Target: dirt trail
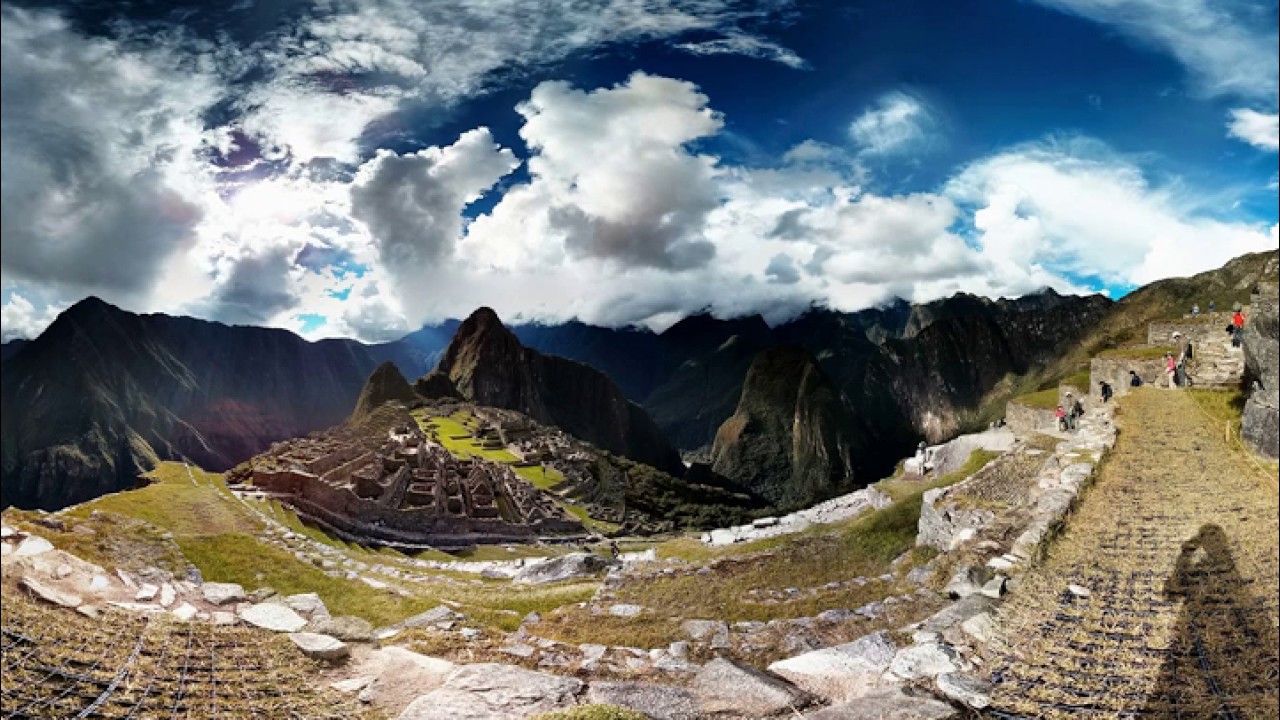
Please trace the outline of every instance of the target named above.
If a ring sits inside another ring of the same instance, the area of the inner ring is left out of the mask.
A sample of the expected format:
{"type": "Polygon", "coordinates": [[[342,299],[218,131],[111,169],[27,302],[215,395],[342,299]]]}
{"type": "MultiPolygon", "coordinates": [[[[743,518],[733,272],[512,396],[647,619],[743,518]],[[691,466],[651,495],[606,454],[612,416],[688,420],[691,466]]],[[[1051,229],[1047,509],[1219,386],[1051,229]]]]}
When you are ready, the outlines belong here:
{"type": "Polygon", "coordinates": [[[1277,632],[1280,561],[1277,550],[1278,506],[1275,478],[1226,445],[1221,426],[1211,421],[1185,393],[1143,388],[1124,399],[1118,417],[1121,433],[1117,444],[1044,564],[1028,573],[1001,613],[1002,630],[995,661],[988,665],[995,688],[992,710],[1005,717],[1077,717],[1276,718],[1280,667],[1277,632]]]}

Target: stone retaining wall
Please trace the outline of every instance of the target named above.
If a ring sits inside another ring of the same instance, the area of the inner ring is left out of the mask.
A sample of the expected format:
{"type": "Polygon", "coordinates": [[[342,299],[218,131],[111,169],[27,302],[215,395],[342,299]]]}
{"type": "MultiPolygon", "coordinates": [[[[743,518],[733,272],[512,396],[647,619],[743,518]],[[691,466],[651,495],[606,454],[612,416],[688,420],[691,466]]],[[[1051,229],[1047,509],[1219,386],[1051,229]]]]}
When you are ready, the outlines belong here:
{"type": "Polygon", "coordinates": [[[1056,423],[1055,410],[1035,408],[1019,403],[1015,400],[1007,402],[1005,422],[1017,437],[1024,437],[1040,431],[1053,429],[1056,423]]]}
{"type": "Polygon", "coordinates": [[[1096,357],[1090,363],[1091,392],[1096,395],[1099,382],[1106,381],[1111,385],[1116,396],[1127,394],[1129,390],[1129,370],[1135,370],[1146,385],[1156,384],[1163,385],[1167,383],[1163,358],[1132,359],[1128,358],[1096,357]]]}

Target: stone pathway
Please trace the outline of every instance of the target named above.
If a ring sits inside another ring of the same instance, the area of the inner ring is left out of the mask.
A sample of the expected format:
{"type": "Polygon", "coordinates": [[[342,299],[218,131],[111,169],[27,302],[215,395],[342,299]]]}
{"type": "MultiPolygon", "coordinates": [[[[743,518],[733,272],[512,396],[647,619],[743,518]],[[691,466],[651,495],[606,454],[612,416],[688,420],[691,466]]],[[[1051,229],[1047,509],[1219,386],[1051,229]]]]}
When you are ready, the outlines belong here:
{"type": "Polygon", "coordinates": [[[991,710],[1002,717],[1132,717],[1277,717],[1277,655],[1278,507],[1274,477],[1262,478],[1257,467],[1225,445],[1219,429],[1184,393],[1144,388],[1125,398],[1118,417],[1122,431],[1117,445],[1044,564],[1027,573],[1000,612],[999,636],[987,665],[994,685],[991,710]]]}

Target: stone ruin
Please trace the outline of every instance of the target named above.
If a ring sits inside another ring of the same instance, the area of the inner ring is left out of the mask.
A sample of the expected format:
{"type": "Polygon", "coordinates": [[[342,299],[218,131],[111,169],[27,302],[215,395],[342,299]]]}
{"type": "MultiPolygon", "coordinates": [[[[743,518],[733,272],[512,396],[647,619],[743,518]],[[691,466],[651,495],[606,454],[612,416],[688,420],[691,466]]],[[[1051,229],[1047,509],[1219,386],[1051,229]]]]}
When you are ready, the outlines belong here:
{"type": "Polygon", "coordinates": [[[510,465],[476,458],[458,458],[428,437],[406,413],[401,422],[380,431],[354,429],[346,426],[273,445],[269,452],[253,460],[250,476],[253,486],[284,501],[304,517],[349,540],[410,547],[447,547],[489,542],[526,541],[549,535],[583,535],[585,529],[553,500],[515,473],[510,465]]]}

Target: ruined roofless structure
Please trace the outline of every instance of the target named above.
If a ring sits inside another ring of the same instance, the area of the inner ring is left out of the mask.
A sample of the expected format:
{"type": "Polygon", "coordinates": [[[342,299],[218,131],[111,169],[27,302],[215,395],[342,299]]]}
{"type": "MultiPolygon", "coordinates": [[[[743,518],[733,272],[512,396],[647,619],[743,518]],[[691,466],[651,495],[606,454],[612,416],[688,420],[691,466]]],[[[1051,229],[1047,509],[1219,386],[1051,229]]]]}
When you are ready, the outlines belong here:
{"type": "Polygon", "coordinates": [[[455,547],[479,543],[527,541],[544,536],[585,534],[582,526],[551,499],[514,472],[509,465],[477,458],[459,459],[425,436],[408,412],[390,404],[379,410],[380,422],[365,422],[359,427],[345,426],[280,443],[252,462],[252,483],[256,488],[275,496],[304,517],[349,540],[406,547],[455,547]]]}

